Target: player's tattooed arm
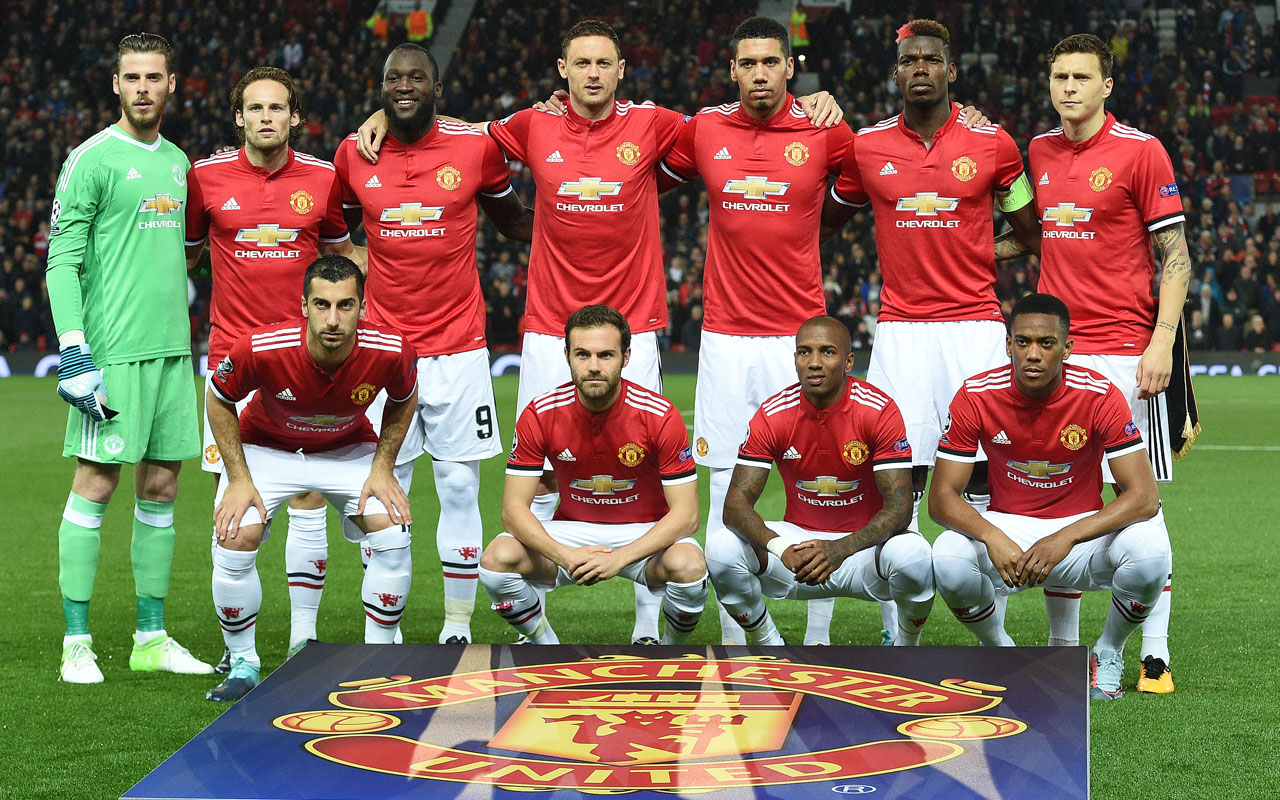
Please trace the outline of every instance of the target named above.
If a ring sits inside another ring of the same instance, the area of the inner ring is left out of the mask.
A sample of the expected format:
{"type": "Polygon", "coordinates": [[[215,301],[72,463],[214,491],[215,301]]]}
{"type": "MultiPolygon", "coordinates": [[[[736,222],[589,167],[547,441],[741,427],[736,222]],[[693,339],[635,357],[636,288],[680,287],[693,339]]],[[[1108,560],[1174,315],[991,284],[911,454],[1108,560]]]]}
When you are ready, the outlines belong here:
{"type": "Polygon", "coordinates": [[[1191,268],[1183,223],[1176,223],[1160,229],[1154,233],[1155,244],[1163,266],[1157,319],[1150,343],[1141,357],[1137,371],[1138,395],[1141,400],[1155,396],[1167,389],[1172,371],[1172,349],[1186,298],[1191,268]]]}
{"type": "Polygon", "coordinates": [[[997,262],[1030,254],[1040,257],[1041,229],[1040,222],[1036,215],[1034,203],[1029,202],[1015,210],[1005,211],[1003,216],[1012,228],[997,236],[995,242],[995,255],[997,262]]]}
{"type": "Polygon", "coordinates": [[[533,227],[533,210],[524,205],[517,193],[513,189],[500,197],[492,197],[481,194],[477,195],[477,201],[487,217],[491,220],[502,235],[509,239],[531,243],[533,227]]]}
{"type": "Polygon", "coordinates": [[[1015,234],[1013,230],[1009,229],[1002,232],[995,237],[995,260],[999,262],[1025,256],[1031,253],[1030,248],[1026,247],[1015,234]]]}
{"type": "Polygon", "coordinates": [[[762,571],[768,564],[767,543],[777,535],[768,528],[754,507],[766,486],[770,471],[766,469],[736,465],[724,500],[723,517],[724,525],[753,547],[762,571]]]}
{"type": "Polygon", "coordinates": [[[913,493],[910,469],[876,470],[874,477],[883,500],[883,506],[861,529],[836,540],[810,539],[793,547],[803,561],[795,572],[798,581],[811,585],[818,585],[824,582],[839,568],[846,558],[864,549],[875,546],[904,531],[910,523],[913,500],[913,493]]]}

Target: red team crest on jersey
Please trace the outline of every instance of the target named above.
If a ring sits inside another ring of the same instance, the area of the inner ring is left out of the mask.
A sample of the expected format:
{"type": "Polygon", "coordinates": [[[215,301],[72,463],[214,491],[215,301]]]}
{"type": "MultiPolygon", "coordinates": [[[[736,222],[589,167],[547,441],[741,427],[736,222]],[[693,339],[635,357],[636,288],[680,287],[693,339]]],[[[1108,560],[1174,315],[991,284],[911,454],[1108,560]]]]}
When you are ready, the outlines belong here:
{"type": "Polygon", "coordinates": [[[1107,189],[1113,183],[1113,174],[1111,170],[1104,166],[1097,168],[1091,172],[1089,179],[1089,186],[1095,192],[1101,192],[1107,189]]]}
{"type": "Polygon", "coordinates": [[[646,455],[645,450],[639,445],[633,442],[629,442],[618,449],[618,458],[623,465],[630,467],[635,467],[643,461],[646,455]]]}
{"type": "Polygon", "coordinates": [[[305,190],[298,190],[293,193],[290,198],[290,207],[299,214],[304,215],[310,213],[315,207],[315,200],[313,196],[305,190]]]}
{"type": "Polygon", "coordinates": [[[461,172],[450,164],[439,169],[436,174],[436,181],[439,186],[447,191],[454,191],[460,187],[462,180],[461,172]]]}
{"type": "Polygon", "coordinates": [[[1076,424],[1070,424],[1061,431],[1060,436],[1060,441],[1064,447],[1073,451],[1081,449],[1089,439],[1084,428],[1076,424]]]}
{"type": "Polygon", "coordinates": [[[967,156],[963,156],[953,160],[951,167],[951,172],[956,179],[967,183],[978,175],[978,165],[973,159],[967,156]]]}
{"type": "Polygon", "coordinates": [[[220,463],[220,453],[217,445],[208,445],[204,451],[204,457],[205,463],[212,464],[220,463]]]}
{"type": "Polygon", "coordinates": [[[371,383],[363,382],[352,390],[351,395],[351,400],[358,405],[362,405],[366,404],[373,398],[376,393],[376,388],[371,383]]]}
{"type": "Polygon", "coordinates": [[[849,442],[844,446],[842,455],[845,461],[851,465],[857,466],[863,463],[869,454],[870,450],[866,444],[858,440],[854,440],[849,442]]]}
{"type": "Polygon", "coordinates": [[[788,163],[794,166],[802,166],[809,160],[810,154],[809,148],[803,143],[797,141],[791,143],[785,147],[783,152],[784,158],[788,163]]]}
{"type": "Polygon", "coordinates": [[[639,163],[642,155],[640,148],[631,141],[625,141],[616,148],[616,156],[621,163],[627,166],[633,166],[639,163]]]}

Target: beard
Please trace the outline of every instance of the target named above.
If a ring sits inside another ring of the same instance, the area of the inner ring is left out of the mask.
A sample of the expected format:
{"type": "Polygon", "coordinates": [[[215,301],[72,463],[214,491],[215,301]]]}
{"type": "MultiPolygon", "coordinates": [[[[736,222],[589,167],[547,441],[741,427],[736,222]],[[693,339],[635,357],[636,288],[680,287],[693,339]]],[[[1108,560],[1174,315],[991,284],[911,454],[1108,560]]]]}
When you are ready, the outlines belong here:
{"type": "Polygon", "coordinates": [[[121,96],[121,108],[126,119],[133,127],[141,130],[154,128],[158,127],[163,112],[170,94],[166,92],[161,96],[153,98],[154,104],[149,111],[143,112],[131,104],[127,104],[121,96]]]}
{"type": "Polygon", "coordinates": [[[420,102],[416,111],[409,117],[402,117],[394,103],[383,96],[382,101],[382,109],[386,115],[389,126],[393,124],[398,128],[413,131],[423,131],[429,126],[435,115],[435,108],[434,97],[427,97],[420,102]]]}

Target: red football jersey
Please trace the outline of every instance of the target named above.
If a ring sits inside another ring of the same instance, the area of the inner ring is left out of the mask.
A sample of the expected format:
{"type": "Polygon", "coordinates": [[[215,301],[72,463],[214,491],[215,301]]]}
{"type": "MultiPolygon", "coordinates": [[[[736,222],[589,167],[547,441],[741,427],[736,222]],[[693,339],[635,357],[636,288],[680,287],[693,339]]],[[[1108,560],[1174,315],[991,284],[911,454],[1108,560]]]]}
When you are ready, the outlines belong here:
{"type": "Polygon", "coordinates": [[[356,151],[354,134],[341,143],[334,162],[341,180],[345,208],[360,207],[369,247],[369,267],[366,291],[369,320],[401,330],[421,358],[484,348],[486,315],[476,261],[477,193],[499,198],[512,190],[505,158],[489,138],[470,126],[439,119],[432,130],[410,145],[388,136],[374,165],[367,162],[356,151]]]}
{"type": "Polygon", "coordinates": [[[927,148],[919,135],[905,126],[900,114],[858,131],[848,150],[832,195],[843,204],[860,206],[870,202],[874,212],[876,247],[883,281],[879,321],[1002,320],[994,289],[996,277],[993,241],[994,193],[1008,190],[1024,171],[1020,152],[1010,136],[996,124],[967,130],[959,119],[959,110],[954,108],[927,148]]]}
{"type": "Polygon", "coordinates": [[[976,461],[979,444],[989,460],[990,510],[1040,518],[1061,518],[1102,509],[1102,459],[1118,457],[1145,449],[1125,396],[1097,372],[1065,364],[1063,380],[1055,392],[1043,401],[1029,398],[1013,384],[1012,366],[1004,366],[968,378],[951,403],[949,427],[940,439],[938,457],[968,463],[976,461]]]}
{"type": "Polygon", "coordinates": [[[1035,189],[1035,203],[1042,222],[1042,253],[1039,291],[1060,297],[1069,308],[1075,351],[1082,354],[1141,354],[1149,343],[1156,319],[1157,302],[1153,296],[1154,268],[1150,233],[1185,220],[1182,201],[1169,156],[1157,138],[1120,123],[1108,112],[1102,130],[1084,142],[1071,142],[1060,127],[1032,139],[1028,152],[1035,189]]]}
{"type": "Polygon", "coordinates": [[[273,174],[251,164],[243,148],[196,162],[188,173],[188,203],[186,209],[186,245],[193,246],[209,241],[213,277],[210,313],[209,364],[217,364],[237,338],[258,326],[298,316],[304,270],[316,259],[320,243],[337,243],[349,238],[341,207],[341,193],[334,167],[328,162],[289,149],[287,163],[273,174]]]}
{"type": "Polygon", "coordinates": [[[662,487],[696,481],[696,472],[685,424],[679,410],[665,398],[623,379],[619,399],[604,413],[591,413],[578,400],[575,387],[570,382],[531,401],[516,423],[515,438],[507,464],[507,475],[541,476],[545,461],[549,459],[560,488],[560,502],[553,519],[610,524],[655,522],[669,511],[662,487]]]}
{"type": "Polygon", "coordinates": [[[814,409],[797,382],[764,402],[751,420],[746,441],[740,446],[737,464],[767,469],[776,463],[786,491],[785,521],[813,531],[848,533],[861,529],[884,504],[872,472],[884,469],[910,469],[912,456],[902,417],[894,401],[868,383],[848,377],[845,396],[829,409],[814,409]]]}
{"type": "Polygon", "coordinates": [[[568,109],[563,116],[525,109],[485,127],[509,157],[530,167],[536,186],[534,223],[524,324],[527,331],[562,337],[568,316],[586,304],[606,303],[623,313],[635,333],[663,329],[668,322],[662,248],[659,235],[655,164],[672,146],[684,124],[684,115],[649,103],[615,102],[614,112],[594,123],[568,109]]]}
{"type": "Polygon", "coordinates": [[[792,336],[804,320],[825,313],[818,235],[828,175],[837,173],[852,135],[847,125],[816,129],[790,93],[780,111],[766,120],[757,120],[743,112],[739,103],[704,108],[689,122],[661,166],[675,179],[685,181],[701,174],[710,200],[710,224],[703,281],[704,329],[717,333],[744,336],[792,336]]]}
{"type": "Polygon", "coordinates": [[[333,376],[317,365],[306,345],[306,319],[296,319],[259,327],[238,339],[214,371],[211,385],[216,395],[227,403],[236,403],[258,390],[238,417],[242,442],[289,451],[319,452],[361,442],[375,442],[379,439],[367,417],[368,404],[383,388],[397,403],[417,392],[415,353],[394,330],[361,322],[357,329],[355,348],[333,376]]]}

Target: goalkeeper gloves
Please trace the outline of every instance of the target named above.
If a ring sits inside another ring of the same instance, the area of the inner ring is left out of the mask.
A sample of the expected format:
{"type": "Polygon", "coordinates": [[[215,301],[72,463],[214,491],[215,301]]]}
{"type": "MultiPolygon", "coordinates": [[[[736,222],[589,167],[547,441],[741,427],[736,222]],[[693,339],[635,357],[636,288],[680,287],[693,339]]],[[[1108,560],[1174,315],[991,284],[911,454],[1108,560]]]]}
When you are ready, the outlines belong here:
{"type": "Polygon", "coordinates": [[[58,395],[95,421],[103,421],[115,417],[116,413],[106,407],[106,389],[101,371],[95,366],[87,343],[80,343],[62,348],[58,370],[58,395]]]}

